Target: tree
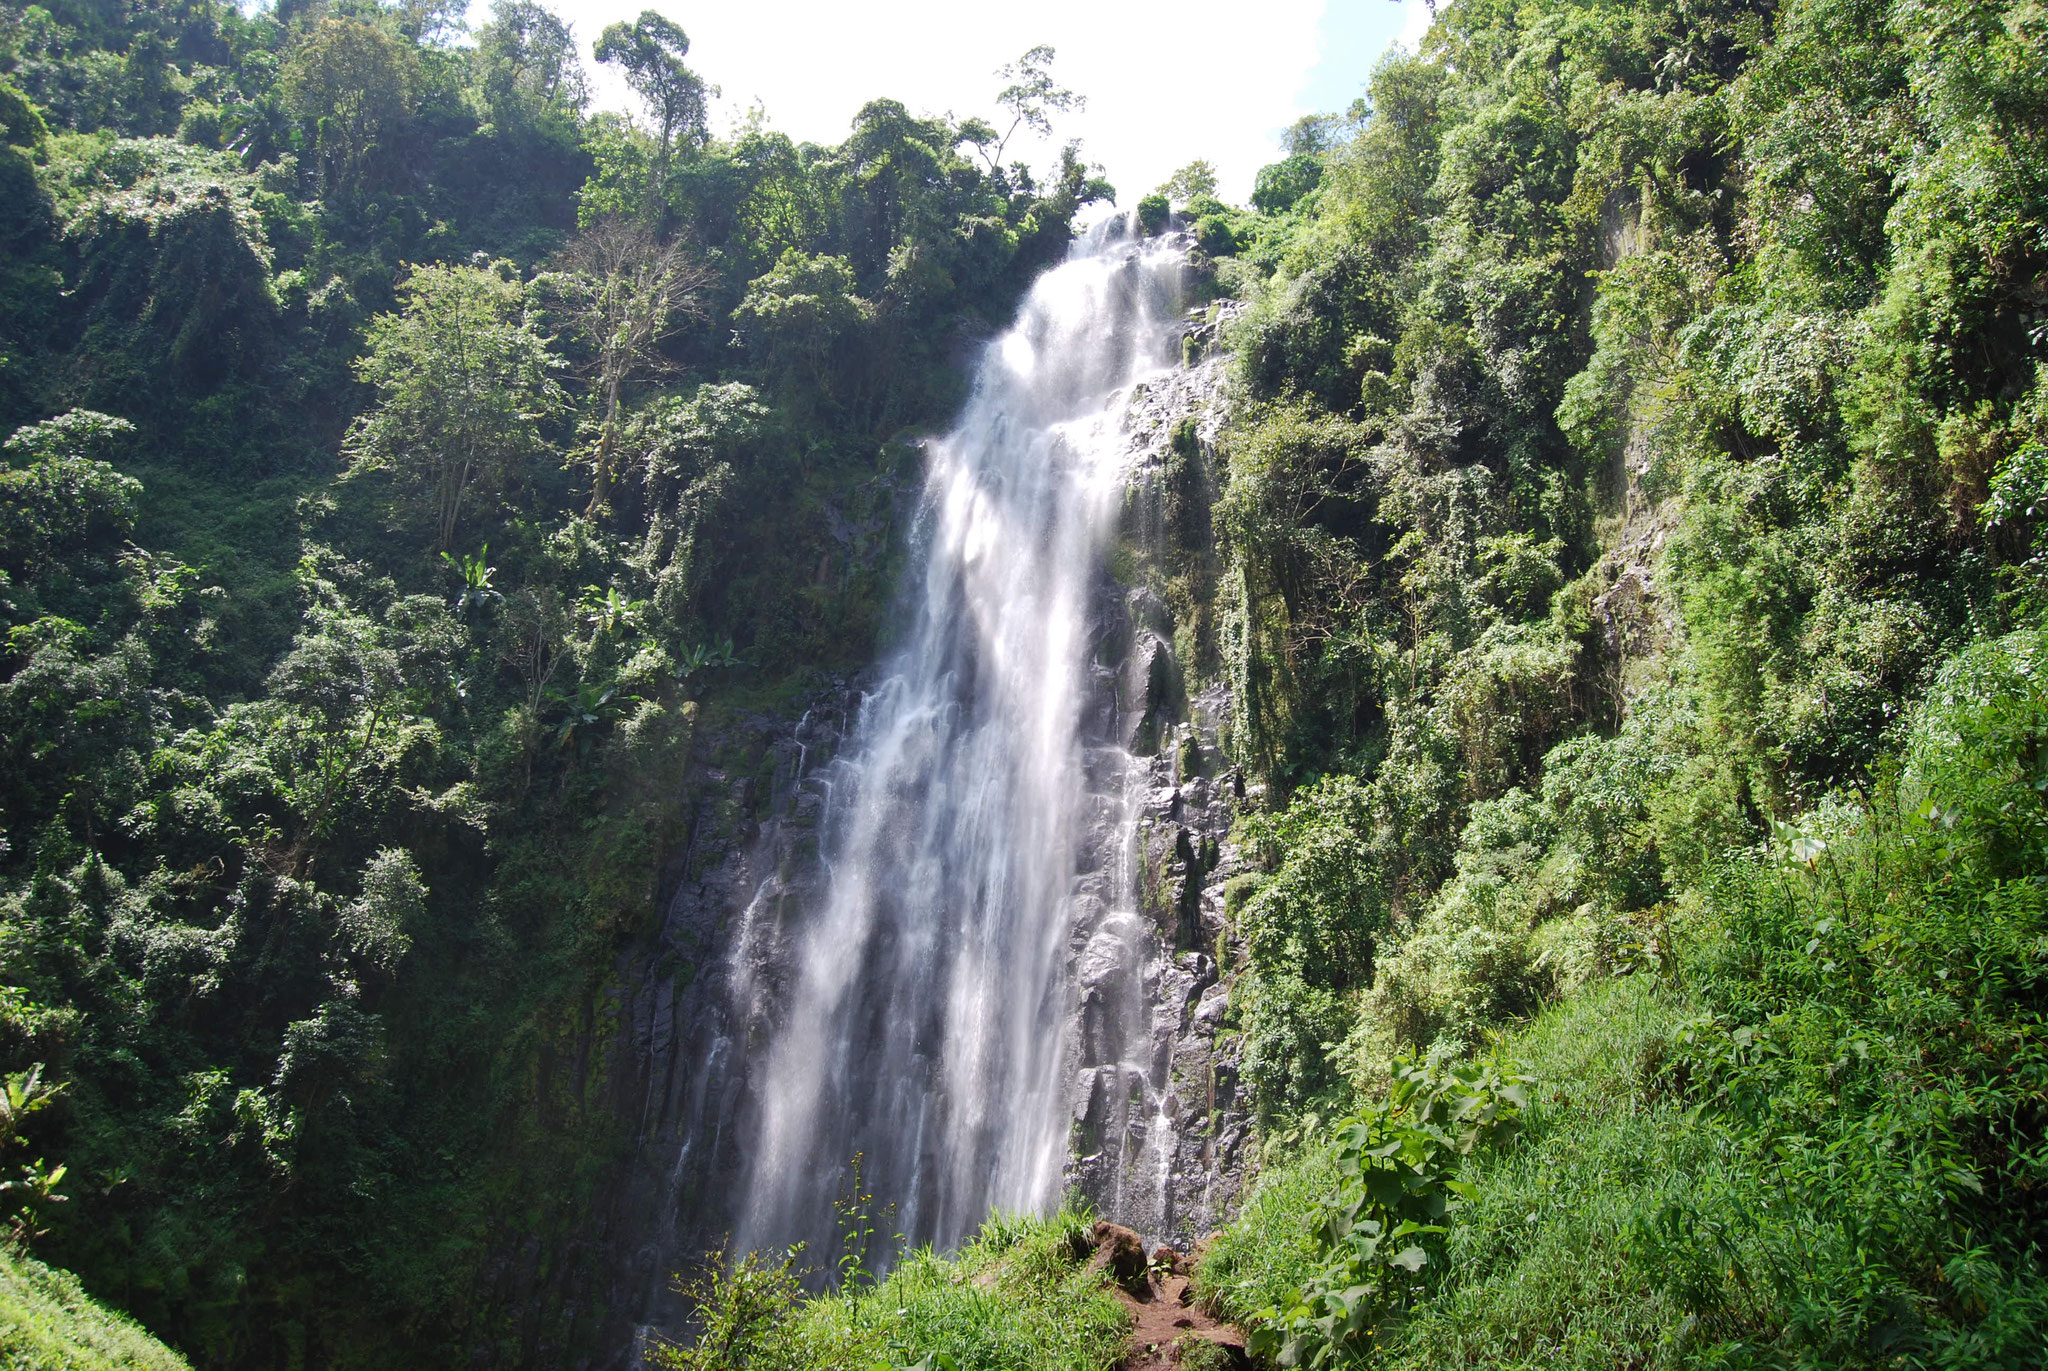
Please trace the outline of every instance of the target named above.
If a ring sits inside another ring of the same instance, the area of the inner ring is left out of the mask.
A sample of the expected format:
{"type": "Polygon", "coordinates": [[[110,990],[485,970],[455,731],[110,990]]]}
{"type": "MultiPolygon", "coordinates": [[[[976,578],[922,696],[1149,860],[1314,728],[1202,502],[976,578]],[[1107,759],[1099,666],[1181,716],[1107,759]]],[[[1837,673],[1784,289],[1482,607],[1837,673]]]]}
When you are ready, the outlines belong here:
{"type": "Polygon", "coordinates": [[[1255,207],[1268,214],[1284,213],[1320,184],[1322,177],[1322,164],[1315,155],[1298,153],[1260,170],[1256,176],[1252,202],[1255,207]]]}
{"type": "Polygon", "coordinates": [[[668,163],[676,147],[699,148],[708,140],[707,85],[683,63],[691,43],[682,29],[653,10],[644,10],[632,24],[616,23],[605,29],[594,49],[598,62],[622,66],[629,85],[647,104],[656,124],[657,141],[649,208],[661,204],[668,163]]]}
{"type": "Polygon", "coordinates": [[[1217,189],[1217,176],[1213,165],[1205,159],[1196,159],[1177,171],[1157,189],[1175,203],[1186,205],[1198,198],[1215,196],[1217,189]]]}
{"type": "Polygon", "coordinates": [[[38,147],[50,135],[47,124],[33,103],[20,91],[8,82],[0,81],[0,141],[8,145],[30,148],[38,147]]]}
{"type": "Polygon", "coordinates": [[[474,486],[487,494],[518,478],[522,467],[548,450],[538,425],[562,408],[562,394],[552,375],[557,362],[522,314],[523,288],[487,268],[432,266],[418,268],[400,290],[406,304],[400,313],[379,316],[368,329],[368,353],[356,364],[359,376],[379,390],[378,404],[351,429],[345,451],[358,466],[390,468],[401,482],[432,491],[437,550],[452,550],[463,507],[474,486]]]}
{"type": "MultiPolygon", "coordinates": [[[[1283,148],[1290,156],[1326,152],[1338,146],[1345,136],[1346,117],[1333,114],[1310,114],[1298,119],[1283,132],[1281,140],[1283,148]]],[[[1363,122],[1361,117],[1348,122],[1363,122]]],[[[1362,117],[1364,110],[1359,106],[1358,112],[1362,117]]]]}
{"type": "Polygon", "coordinates": [[[141,484],[116,470],[106,459],[129,448],[137,430],[125,420],[83,408],[17,430],[3,448],[14,469],[0,470],[0,573],[25,579],[58,558],[72,559],[93,552],[105,558],[132,531],[141,484]]]}
{"type": "Polygon", "coordinates": [[[494,0],[491,20],[478,31],[474,62],[476,89],[489,118],[496,124],[530,123],[550,113],[579,113],[588,101],[588,88],[569,25],[534,0],[494,0]]]}
{"type": "Polygon", "coordinates": [[[892,253],[905,244],[928,243],[937,246],[951,233],[953,215],[949,203],[948,156],[953,132],[944,121],[915,118],[898,100],[870,101],[854,117],[852,132],[840,152],[847,175],[840,194],[848,254],[862,282],[873,283],[888,267],[892,253]]]}
{"type": "Polygon", "coordinates": [[[1050,134],[1052,113],[1080,112],[1086,108],[1086,97],[1058,85],[1050,77],[1050,67],[1055,58],[1055,49],[1045,44],[1030,49],[1016,61],[999,69],[996,76],[1010,83],[998,94],[997,103],[1012,115],[1012,121],[997,143],[993,153],[980,149],[992,170],[999,166],[1008,143],[1020,127],[1027,127],[1042,137],[1050,134]]]}
{"type": "Polygon", "coordinates": [[[592,226],[565,252],[563,280],[571,321],[592,345],[598,392],[603,408],[594,463],[593,489],[587,513],[594,517],[609,497],[622,418],[622,390],[633,375],[663,368],[660,346],[681,318],[703,316],[699,295],[714,274],[685,253],[678,242],[661,243],[646,225],[608,219],[592,226]]]}
{"type": "Polygon", "coordinates": [[[440,43],[467,31],[466,12],[468,8],[467,0],[396,0],[395,11],[400,31],[413,42],[423,45],[440,43]]]}
{"type": "Polygon", "coordinates": [[[322,21],[289,58],[282,80],[287,107],[297,118],[314,125],[322,162],[325,189],[332,193],[357,189],[365,161],[379,134],[411,115],[417,105],[419,82],[418,61],[411,47],[366,24],[354,20],[329,18],[322,21]]]}
{"type": "Polygon", "coordinates": [[[828,365],[837,341],[869,319],[872,307],[857,295],[855,275],[844,257],[808,256],[792,249],[767,273],[752,283],[732,319],[742,338],[771,373],[787,377],[800,370],[823,392],[830,393],[828,365]]]}
{"type": "Polygon", "coordinates": [[[346,812],[362,803],[366,779],[373,777],[387,789],[402,756],[426,731],[406,707],[408,681],[389,627],[353,610],[328,588],[314,581],[315,599],[291,648],[270,674],[267,698],[241,707],[228,726],[262,742],[283,795],[301,822],[282,865],[293,872],[312,857],[346,812]]]}

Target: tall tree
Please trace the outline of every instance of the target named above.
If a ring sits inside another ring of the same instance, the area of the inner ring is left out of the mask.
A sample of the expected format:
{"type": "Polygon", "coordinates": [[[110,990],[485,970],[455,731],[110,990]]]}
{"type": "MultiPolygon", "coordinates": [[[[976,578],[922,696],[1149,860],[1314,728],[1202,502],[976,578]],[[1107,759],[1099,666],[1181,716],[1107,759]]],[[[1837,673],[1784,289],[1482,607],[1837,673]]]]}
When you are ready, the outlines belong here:
{"type": "Polygon", "coordinates": [[[1007,144],[1020,127],[1028,128],[1042,137],[1050,134],[1052,113],[1080,112],[1086,108],[1086,97],[1055,83],[1049,71],[1057,53],[1050,45],[1039,45],[1030,49],[1016,61],[999,69],[996,76],[1010,83],[997,95],[998,104],[1012,115],[1012,121],[991,153],[983,152],[992,170],[1000,165],[1007,144]]]}
{"type": "Polygon", "coordinates": [[[646,224],[607,219],[592,226],[565,251],[563,282],[571,320],[592,346],[598,393],[603,409],[594,459],[593,487],[587,513],[594,515],[606,504],[612,487],[623,414],[622,393],[635,375],[664,368],[660,347],[682,319],[703,316],[699,295],[715,274],[690,257],[678,242],[661,243],[646,224]]]}
{"type": "Polygon", "coordinates": [[[650,211],[662,203],[668,165],[676,149],[701,147],[708,139],[707,106],[708,87],[684,62],[691,46],[685,31],[653,10],[645,10],[632,24],[615,23],[604,30],[594,49],[598,62],[622,66],[629,85],[646,103],[655,122],[657,143],[650,192],[650,211]]]}
{"type": "Polygon", "coordinates": [[[296,117],[313,125],[321,159],[324,188],[331,194],[358,190],[365,162],[379,134],[411,115],[418,103],[419,66],[413,49],[372,26],[350,19],[325,18],[291,54],[282,81],[287,107],[296,117]]]}
{"type": "Polygon", "coordinates": [[[1178,170],[1159,187],[1159,192],[1168,196],[1173,202],[1185,205],[1200,197],[1214,197],[1217,189],[1217,174],[1212,164],[1205,159],[1196,159],[1178,170]]]}
{"type": "Polygon", "coordinates": [[[491,19],[478,31],[474,60],[477,92],[488,116],[495,124],[527,123],[551,113],[579,113],[588,101],[588,89],[569,24],[534,0],[494,0],[491,19]]]}
{"type": "Polygon", "coordinates": [[[345,450],[358,465],[389,468],[406,484],[429,492],[434,505],[435,549],[452,549],[465,501],[475,491],[488,495],[519,479],[525,466],[548,450],[539,425],[561,408],[562,398],[546,343],[523,316],[523,288],[484,267],[421,266],[401,289],[406,304],[401,312],[379,316],[368,329],[368,352],[357,364],[359,376],[378,390],[378,404],[355,424],[345,450]]]}

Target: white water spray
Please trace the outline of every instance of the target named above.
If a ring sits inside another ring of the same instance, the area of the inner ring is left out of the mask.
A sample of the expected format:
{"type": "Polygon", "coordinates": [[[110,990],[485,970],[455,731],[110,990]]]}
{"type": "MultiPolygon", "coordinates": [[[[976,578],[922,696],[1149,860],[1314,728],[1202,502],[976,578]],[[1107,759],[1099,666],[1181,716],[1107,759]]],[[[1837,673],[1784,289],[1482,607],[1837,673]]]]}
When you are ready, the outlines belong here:
{"type": "Polygon", "coordinates": [[[1014,327],[987,348],[958,427],[930,445],[926,496],[915,535],[911,622],[834,768],[821,845],[829,873],[827,900],[795,927],[790,974],[751,1079],[758,1119],[735,1236],[740,1250],[809,1242],[814,1258],[834,1248],[834,1208],[850,1158],[862,1156],[864,1187],[894,1213],[884,1231],[947,1246],[971,1232],[991,1209],[1040,1210],[1057,1198],[1071,1119],[1061,1082],[1075,883],[1085,856],[1082,716],[1090,666],[1090,601],[1124,485],[1124,405],[1134,382],[1176,363],[1182,257],[1160,241],[1131,241],[1115,220],[1100,227],[1031,289],[1014,327]]]}

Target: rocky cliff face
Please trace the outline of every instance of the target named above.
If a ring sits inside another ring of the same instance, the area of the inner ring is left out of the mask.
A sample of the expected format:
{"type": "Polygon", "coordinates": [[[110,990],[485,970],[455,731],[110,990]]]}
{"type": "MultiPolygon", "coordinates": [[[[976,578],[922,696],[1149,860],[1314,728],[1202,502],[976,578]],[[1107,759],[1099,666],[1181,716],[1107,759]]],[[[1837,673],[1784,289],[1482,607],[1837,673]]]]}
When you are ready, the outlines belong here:
{"type": "MultiPolygon", "coordinates": [[[[1126,421],[1132,447],[1122,545],[1114,567],[1130,584],[1106,585],[1100,598],[1096,720],[1090,762],[1097,798],[1089,872],[1076,905],[1069,982],[1073,994],[1068,1031],[1073,1129],[1067,1180],[1100,1213],[1138,1231],[1149,1243],[1187,1242],[1221,1222],[1237,1198],[1249,1121],[1237,1093],[1237,1051],[1224,1031],[1229,957],[1222,884],[1237,868],[1228,839],[1244,784],[1218,744],[1230,702],[1220,687],[1189,691],[1200,664],[1181,660],[1183,648],[1199,641],[1161,592],[1173,572],[1206,556],[1223,362],[1212,356],[1139,388],[1126,421]]],[[[1189,318],[1190,353],[1214,341],[1216,310],[1203,310],[1189,318]]]]}
{"type": "MultiPolygon", "coordinates": [[[[1225,1029],[1223,881],[1236,870],[1227,838],[1244,787],[1218,744],[1229,701],[1218,687],[1189,691],[1195,665],[1179,659],[1193,636],[1162,595],[1163,569],[1202,553],[1215,483],[1209,467],[1223,365],[1212,357],[1140,386],[1128,411],[1129,477],[1120,551],[1093,591],[1091,690],[1083,726],[1090,828],[1074,883],[1064,1044],[1071,1145],[1066,1184],[1105,1216],[1136,1229],[1149,1242],[1187,1240],[1222,1222],[1241,1184],[1248,1119],[1238,1099],[1235,1050],[1225,1029]]],[[[671,1278],[720,1247],[736,1221],[737,1185],[757,1120],[748,1063],[790,985],[792,935],[824,897],[819,825],[835,778],[834,757],[853,722],[866,681],[832,680],[792,716],[747,715],[703,726],[687,793],[691,835],[669,866],[664,919],[652,938],[621,961],[612,1081],[631,1135],[596,1236],[611,1262],[606,1365],[629,1365],[651,1333],[681,1331],[687,1314],[671,1278]]],[[[1214,339],[1213,308],[1188,319],[1192,353],[1214,339]]]]}

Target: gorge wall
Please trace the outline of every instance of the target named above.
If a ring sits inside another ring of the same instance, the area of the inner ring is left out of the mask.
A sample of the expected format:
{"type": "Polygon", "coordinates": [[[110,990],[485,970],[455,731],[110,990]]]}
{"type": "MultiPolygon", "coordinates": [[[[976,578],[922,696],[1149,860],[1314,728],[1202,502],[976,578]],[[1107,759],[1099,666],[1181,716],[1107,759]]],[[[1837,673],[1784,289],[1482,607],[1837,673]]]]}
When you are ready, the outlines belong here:
{"type": "MultiPolygon", "coordinates": [[[[1155,1241],[1186,1241],[1220,1223],[1241,1182],[1247,1123],[1223,1026],[1223,883],[1235,870],[1227,836],[1244,787],[1219,746],[1229,701],[1185,660],[1200,638],[1168,603],[1165,570],[1205,554],[1222,360],[1208,356],[1218,306],[1194,305],[1183,244],[1107,239],[1077,248],[1107,302],[1028,302],[1020,329],[1042,347],[1071,346],[1051,400],[1040,376],[1021,399],[986,374],[961,431],[937,442],[933,480],[908,516],[914,548],[903,594],[907,644],[860,678],[835,678],[797,708],[707,722],[687,786],[688,838],[671,864],[662,926],[621,965],[611,1066],[613,1100],[632,1133],[594,1240],[606,1268],[604,1347],[624,1365],[651,1334],[680,1332],[687,1314],[672,1277],[721,1247],[805,1245],[804,1265],[825,1272],[840,1254],[835,1199],[850,1192],[856,1153],[879,1233],[950,1246],[994,1207],[1038,1207],[1070,1194],[1155,1241]],[[974,495],[1009,503],[1019,565],[959,599],[975,569],[948,561],[942,461],[984,440],[974,495]],[[1024,609],[985,600],[1037,592],[1071,599],[1071,634],[1039,603],[1013,699],[999,698],[990,661],[1024,609]],[[990,471],[989,461],[1020,461],[1091,490],[1019,492],[1016,470],[990,471]],[[962,1000],[1008,1038],[960,1048],[962,1000]],[[1016,409],[1040,403],[1026,451],[1002,456],[1016,409]],[[774,1137],[794,1080],[808,1135],[774,1137]],[[835,918],[860,925],[861,937],[821,945],[819,927],[835,918]],[[1071,662],[1043,661],[1047,641],[1068,641],[1071,662]],[[897,920],[931,940],[917,961],[897,920]],[[1056,695],[1049,718],[1032,715],[1044,689],[1056,695]],[[792,1022],[809,1029],[790,1061],[792,1022]],[[869,863],[850,893],[846,867],[869,863]],[[998,716],[1023,712],[1024,736],[998,716]],[[869,1107],[893,1090],[895,1109],[869,1107]]],[[[1009,366],[1016,387],[1015,333],[992,345],[990,367],[1009,366]]]]}

